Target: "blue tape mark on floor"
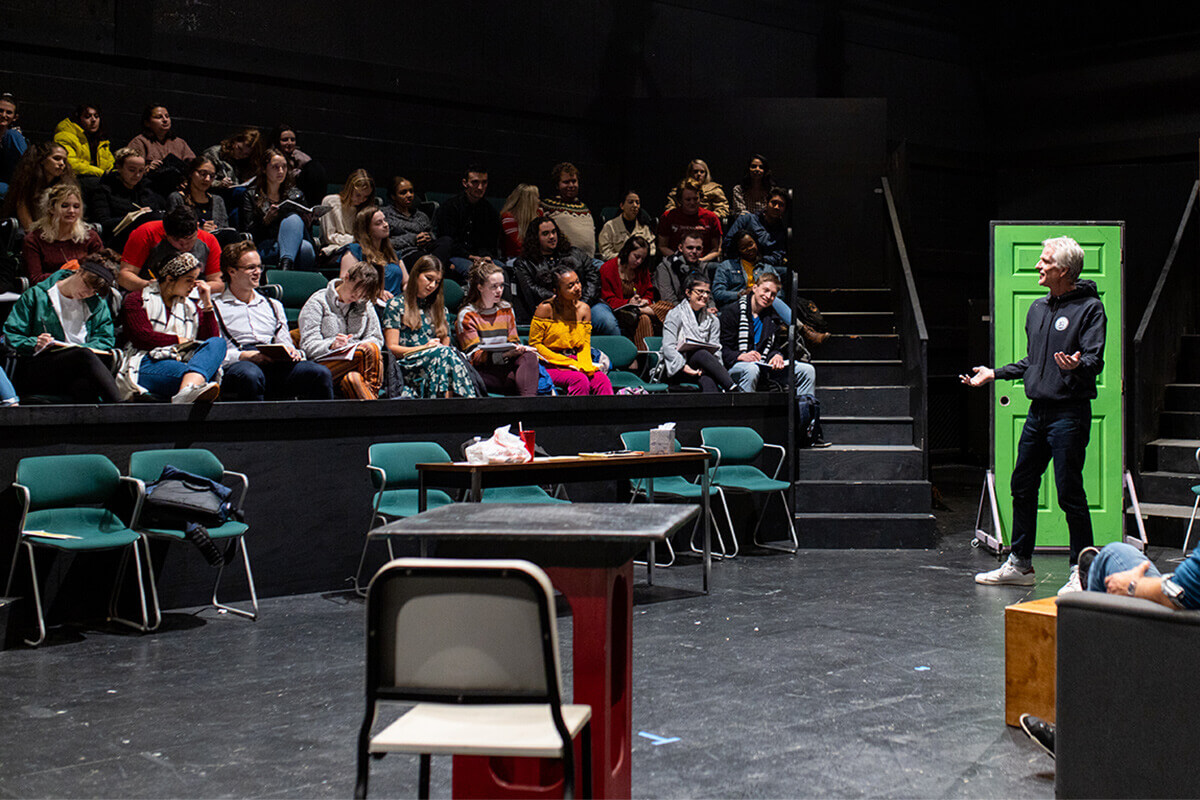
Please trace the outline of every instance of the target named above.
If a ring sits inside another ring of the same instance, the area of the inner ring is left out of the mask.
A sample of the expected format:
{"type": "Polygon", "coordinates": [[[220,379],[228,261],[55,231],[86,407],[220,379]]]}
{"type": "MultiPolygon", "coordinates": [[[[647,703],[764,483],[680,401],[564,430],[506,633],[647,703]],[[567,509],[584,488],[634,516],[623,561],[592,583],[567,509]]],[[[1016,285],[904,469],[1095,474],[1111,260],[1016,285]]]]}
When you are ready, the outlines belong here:
{"type": "Polygon", "coordinates": [[[915,672],[916,671],[927,671],[931,670],[931,667],[927,666],[918,666],[914,667],[915,672]]]}
{"type": "Polygon", "coordinates": [[[680,737],[664,737],[644,731],[640,731],[637,735],[651,740],[651,744],[654,746],[662,745],[680,741],[680,737]]]}

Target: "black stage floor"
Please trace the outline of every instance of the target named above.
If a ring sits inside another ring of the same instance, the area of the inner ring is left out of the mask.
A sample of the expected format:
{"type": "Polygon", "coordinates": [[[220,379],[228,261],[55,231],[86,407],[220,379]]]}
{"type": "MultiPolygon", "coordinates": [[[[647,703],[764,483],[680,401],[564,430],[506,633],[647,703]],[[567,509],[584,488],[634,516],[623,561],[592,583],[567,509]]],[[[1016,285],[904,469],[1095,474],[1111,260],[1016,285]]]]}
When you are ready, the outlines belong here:
{"type": "MultiPolygon", "coordinates": [[[[1004,722],[1004,605],[1053,594],[1066,577],[1066,556],[1038,557],[1038,584],[1030,589],[977,587],[970,577],[996,560],[970,545],[979,485],[974,475],[942,471],[938,484],[953,510],[940,512],[941,546],[933,551],[805,550],[796,556],[750,555],[715,565],[713,595],[699,596],[699,567],[693,560],[658,574],[654,589],[639,585],[634,616],[634,708],[633,795],[641,797],[1053,797],[1053,762],[1004,722]],[[638,732],[679,740],[655,745],[638,732]]],[[[353,793],[354,743],[362,709],[362,604],[349,593],[267,599],[257,624],[204,611],[169,613],[160,633],[143,636],[93,629],[57,629],[44,647],[0,652],[4,733],[0,756],[0,797],[348,797],[353,793]]],[[[372,796],[416,796],[416,760],[394,755],[372,765],[372,796]]],[[[434,796],[449,796],[449,760],[434,760],[434,796]]],[[[570,617],[560,617],[564,651],[569,653],[570,617]]]]}

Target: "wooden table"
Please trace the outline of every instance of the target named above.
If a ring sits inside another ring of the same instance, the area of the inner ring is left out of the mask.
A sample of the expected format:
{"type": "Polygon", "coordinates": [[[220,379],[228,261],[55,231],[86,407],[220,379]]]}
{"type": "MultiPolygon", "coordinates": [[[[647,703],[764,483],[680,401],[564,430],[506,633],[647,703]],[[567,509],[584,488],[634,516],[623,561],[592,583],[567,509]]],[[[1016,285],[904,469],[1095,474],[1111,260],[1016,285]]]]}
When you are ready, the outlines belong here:
{"type": "MultiPolygon", "coordinates": [[[[484,488],[549,483],[608,481],[635,478],[647,478],[647,500],[654,503],[653,479],[657,477],[699,475],[701,480],[701,504],[703,511],[703,553],[702,587],[705,594],[709,592],[712,559],[711,554],[710,491],[708,463],[710,456],[706,450],[686,450],[680,452],[658,455],[611,456],[600,458],[569,456],[538,458],[524,464],[472,464],[465,462],[439,462],[418,464],[419,511],[426,509],[427,486],[469,490],[468,501],[479,503],[484,488]]],[[[650,552],[647,561],[647,581],[652,584],[655,554],[653,538],[649,543],[650,552]]]]}
{"type": "Polygon", "coordinates": [[[1005,720],[1007,725],[1018,726],[1021,713],[1028,713],[1053,723],[1056,717],[1055,709],[1057,597],[1050,597],[1012,605],[1005,608],[1005,720]]]}
{"type": "MultiPolygon", "coordinates": [[[[552,505],[456,503],[377,527],[373,533],[451,543],[456,557],[520,557],[541,565],[572,608],[572,649],[574,700],[592,707],[593,796],[599,798],[629,798],[631,794],[632,676],[632,558],[650,542],[663,541],[693,519],[698,509],[692,505],[579,503],[552,505]]],[[[451,791],[457,798],[548,797],[561,782],[559,772],[541,760],[455,756],[451,791]]]]}

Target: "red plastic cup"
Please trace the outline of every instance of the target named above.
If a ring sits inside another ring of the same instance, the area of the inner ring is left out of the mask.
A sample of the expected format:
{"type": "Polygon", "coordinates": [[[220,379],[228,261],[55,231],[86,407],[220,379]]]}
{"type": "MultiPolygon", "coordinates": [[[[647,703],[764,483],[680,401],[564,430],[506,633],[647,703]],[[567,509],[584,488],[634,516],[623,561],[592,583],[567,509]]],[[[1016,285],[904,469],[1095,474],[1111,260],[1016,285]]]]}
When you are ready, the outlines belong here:
{"type": "Polygon", "coordinates": [[[531,458],[534,457],[535,443],[535,430],[526,429],[519,432],[519,435],[525,446],[531,458]]]}

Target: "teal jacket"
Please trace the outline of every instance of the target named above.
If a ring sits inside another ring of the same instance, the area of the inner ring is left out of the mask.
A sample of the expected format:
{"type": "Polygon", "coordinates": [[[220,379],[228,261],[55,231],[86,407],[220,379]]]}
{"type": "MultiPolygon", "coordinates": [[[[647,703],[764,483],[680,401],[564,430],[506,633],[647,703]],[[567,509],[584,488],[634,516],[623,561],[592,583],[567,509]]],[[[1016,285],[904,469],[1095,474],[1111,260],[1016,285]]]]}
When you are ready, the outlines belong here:
{"type": "MultiPolygon", "coordinates": [[[[4,332],[8,342],[19,355],[31,355],[35,349],[38,336],[44,332],[50,333],[56,340],[65,341],[65,334],[49,296],[49,289],[58,282],[76,273],[65,269],[54,273],[23,293],[14,306],[4,326],[4,332]]],[[[91,311],[87,324],[87,339],[84,346],[98,350],[109,350],[115,347],[115,330],[108,304],[99,296],[94,295],[84,301],[91,311]]]]}

